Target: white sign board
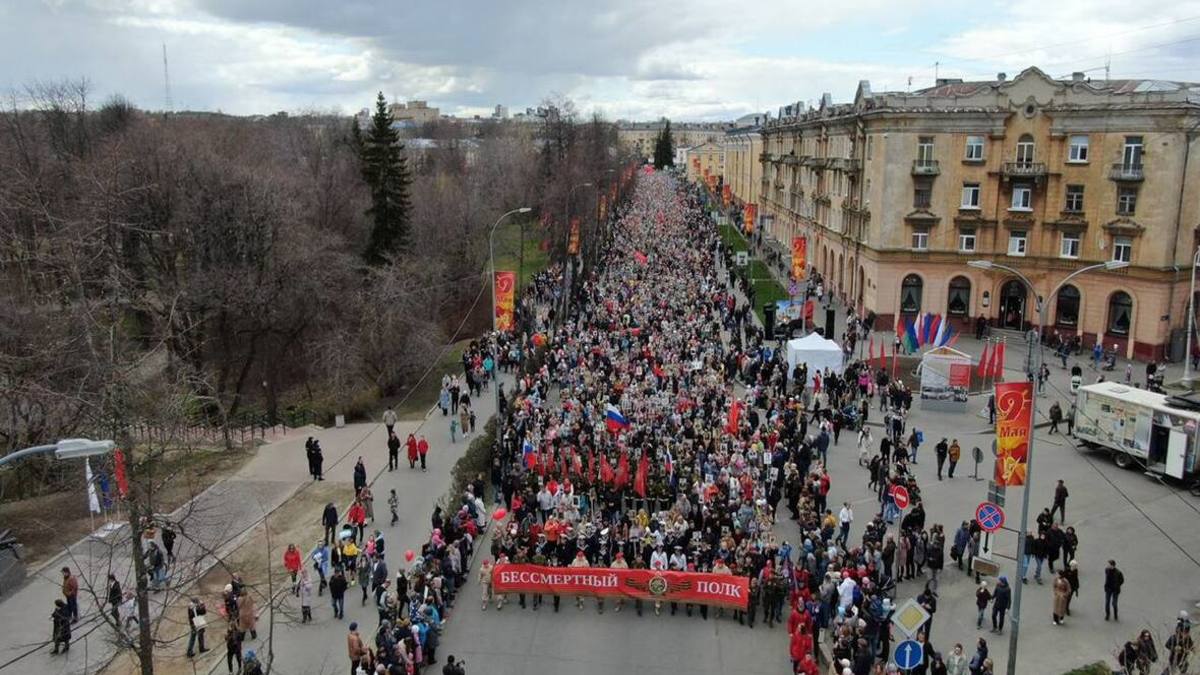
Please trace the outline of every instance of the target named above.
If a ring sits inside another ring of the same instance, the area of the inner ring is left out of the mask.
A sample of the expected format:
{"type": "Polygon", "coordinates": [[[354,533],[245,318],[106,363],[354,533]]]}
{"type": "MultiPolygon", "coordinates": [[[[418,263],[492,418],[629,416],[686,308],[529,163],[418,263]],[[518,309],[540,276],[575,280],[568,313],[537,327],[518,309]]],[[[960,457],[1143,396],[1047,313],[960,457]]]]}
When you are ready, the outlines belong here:
{"type": "Polygon", "coordinates": [[[749,258],[747,251],[737,251],[735,255],[735,264],[740,267],[744,267],[748,265],[749,258]]]}

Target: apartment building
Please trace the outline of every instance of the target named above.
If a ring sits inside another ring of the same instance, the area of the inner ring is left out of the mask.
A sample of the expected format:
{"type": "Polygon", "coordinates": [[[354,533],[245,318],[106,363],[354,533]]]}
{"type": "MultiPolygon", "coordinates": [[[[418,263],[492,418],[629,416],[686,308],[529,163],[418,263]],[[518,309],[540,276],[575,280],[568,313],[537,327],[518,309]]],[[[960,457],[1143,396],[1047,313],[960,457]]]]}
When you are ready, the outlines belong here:
{"type": "Polygon", "coordinates": [[[1121,353],[1143,359],[1181,356],[1192,257],[1200,240],[1200,149],[1200,84],[1147,80],[1087,80],[1081,73],[1058,81],[1031,67],[1010,80],[1003,73],[989,81],[939,80],[936,86],[913,92],[872,92],[867,81],[860,82],[854,102],[835,106],[826,95],[818,107],[793,106],[764,127],[759,201],[766,233],[787,247],[793,237],[807,237],[809,260],[841,296],[860,310],[877,312],[880,327],[922,312],[942,313],[966,328],[980,314],[1001,328],[1026,329],[1037,321],[1036,301],[1014,275],[968,267],[969,260],[988,260],[1020,270],[1048,305],[1048,329],[1117,347],[1121,353]],[[1081,267],[1110,260],[1129,262],[1129,268],[1081,274],[1049,297],[1065,276],[1081,267]]]}

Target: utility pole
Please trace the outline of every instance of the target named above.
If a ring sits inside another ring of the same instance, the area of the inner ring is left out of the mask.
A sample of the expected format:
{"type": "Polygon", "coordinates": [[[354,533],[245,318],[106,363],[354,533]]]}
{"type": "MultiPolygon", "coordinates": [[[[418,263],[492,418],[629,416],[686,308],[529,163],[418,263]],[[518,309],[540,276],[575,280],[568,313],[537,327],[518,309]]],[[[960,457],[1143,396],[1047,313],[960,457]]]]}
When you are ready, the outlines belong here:
{"type": "Polygon", "coordinates": [[[167,53],[167,49],[164,41],[162,45],[163,75],[164,81],[164,112],[173,112],[173,102],[169,78],[169,73],[167,53]]]}

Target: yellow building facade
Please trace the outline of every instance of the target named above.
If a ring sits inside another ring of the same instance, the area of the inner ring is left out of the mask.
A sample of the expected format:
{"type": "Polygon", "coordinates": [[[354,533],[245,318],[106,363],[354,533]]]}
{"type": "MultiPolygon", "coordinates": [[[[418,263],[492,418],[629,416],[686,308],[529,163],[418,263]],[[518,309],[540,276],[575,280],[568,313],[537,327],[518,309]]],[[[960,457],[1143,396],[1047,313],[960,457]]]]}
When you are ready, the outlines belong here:
{"type": "Polygon", "coordinates": [[[946,80],[921,91],[872,93],[867,82],[860,83],[854,103],[834,106],[826,97],[819,108],[794,111],[764,127],[760,205],[765,233],[787,247],[793,237],[806,237],[809,260],[836,292],[860,311],[877,313],[877,329],[894,325],[897,317],[929,312],[949,317],[960,329],[969,330],[973,317],[985,316],[995,327],[1022,330],[1037,324],[1036,301],[1013,275],[967,267],[968,260],[986,260],[1020,269],[1048,305],[1048,330],[1119,348],[1120,353],[1144,359],[1180,356],[1192,257],[1200,240],[1200,85],[1146,80],[1089,81],[1080,74],[1058,81],[1031,67],[1014,77],[981,82],[946,80]],[[1049,298],[1059,281],[1079,267],[1112,260],[1130,263],[1126,269],[1083,274],[1049,298]]]}
{"type": "MultiPolygon", "coordinates": [[[[665,123],[660,121],[657,122],[618,122],[618,144],[632,151],[639,157],[652,162],[655,142],[665,123]]],[[[675,148],[693,147],[720,140],[730,125],[726,123],[672,123],[671,128],[675,148]]]]}

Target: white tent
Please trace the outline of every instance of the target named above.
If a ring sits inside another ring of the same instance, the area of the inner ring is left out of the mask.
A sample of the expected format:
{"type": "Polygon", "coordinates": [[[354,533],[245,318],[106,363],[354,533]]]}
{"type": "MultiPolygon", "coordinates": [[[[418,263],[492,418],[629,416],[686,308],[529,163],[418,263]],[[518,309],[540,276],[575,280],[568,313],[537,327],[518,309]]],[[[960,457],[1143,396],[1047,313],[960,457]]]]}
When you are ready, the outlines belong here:
{"type": "Polygon", "coordinates": [[[787,352],[788,374],[789,378],[797,364],[805,362],[808,366],[808,381],[805,386],[811,385],[815,374],[828,368],[833,372],[839,374],[843,373],[843,353],[841,347],[834,341],[823,338],[815,332],[803,337],[787,341],[787,352]]]}

